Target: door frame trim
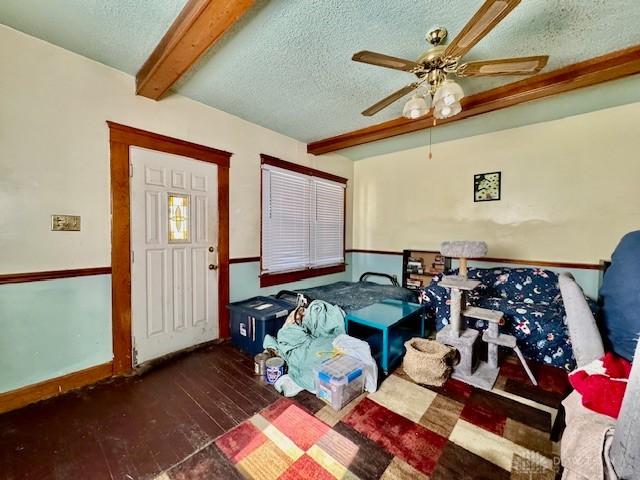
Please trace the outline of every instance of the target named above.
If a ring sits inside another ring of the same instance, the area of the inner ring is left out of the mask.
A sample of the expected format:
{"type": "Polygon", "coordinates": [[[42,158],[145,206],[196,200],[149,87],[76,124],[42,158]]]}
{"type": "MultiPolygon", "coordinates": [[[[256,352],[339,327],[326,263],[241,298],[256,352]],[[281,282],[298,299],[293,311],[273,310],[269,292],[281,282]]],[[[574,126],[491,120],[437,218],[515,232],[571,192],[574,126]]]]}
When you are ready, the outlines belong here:
{"type": "Polygon", "coordinates": [[[116,123],[111,121],[106,121],[109,128],[111,195],[111,230],[112,306],[113,373],[117,375],[129,372],[133,369],[132,345],[131,290],[131,269],[130,258],[131,244],[130,183],[129,179],[130,147],[134,146],[187,157],[218,165],[218,220],[219,224],[218,255],[219,266],[218,301],[219,338],[229,337],[228,313],[225,307],[229,301],[229,170],[232,153],[116,123]]]}

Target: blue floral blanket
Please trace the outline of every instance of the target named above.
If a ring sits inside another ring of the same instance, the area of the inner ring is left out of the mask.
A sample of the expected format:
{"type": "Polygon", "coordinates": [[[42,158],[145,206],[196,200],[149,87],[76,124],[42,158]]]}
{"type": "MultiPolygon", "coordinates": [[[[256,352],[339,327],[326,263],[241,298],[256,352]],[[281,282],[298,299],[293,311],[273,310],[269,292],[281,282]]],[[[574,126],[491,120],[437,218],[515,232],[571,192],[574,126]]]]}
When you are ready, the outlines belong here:
{"type": "MultiPolygon", "coordinates": [[[[528,268],[497,268],[487,269],[469,268],[468,278],[480,281],[480,285],[467,296],[469,305],[496,310],[504,312],[506,322],[501,331],[516,337],[517,342],[525,357],[538,362],[563,368],[570,371],[576,366],[566,323],[566,316],[558,284],[557,274],[549,270],[528,268]]],[[[422,291],[421,301],[427,304],[427,311],[430,318],[435,321],[435,326],[438,331],[449,322],[449,291],[439,285],[442,275],[434,277],[430,285],[422,291]]],[[[487,328],[486,321],[468,318],[469,326],[481,331],[487,328]]],[[[587,299],[595,315],[596,303],[587,299]]],[[[457,274],[457,270],[446,273],[453,275],[457,274]]]]}

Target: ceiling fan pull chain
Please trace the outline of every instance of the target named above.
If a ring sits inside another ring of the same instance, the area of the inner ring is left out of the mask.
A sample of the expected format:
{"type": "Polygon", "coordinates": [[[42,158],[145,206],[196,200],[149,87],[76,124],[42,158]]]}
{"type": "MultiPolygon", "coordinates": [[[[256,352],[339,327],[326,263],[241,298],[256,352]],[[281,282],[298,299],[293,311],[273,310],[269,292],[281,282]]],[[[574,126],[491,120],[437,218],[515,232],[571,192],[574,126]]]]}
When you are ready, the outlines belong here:
{"type": "Polygon", "coordinates": [[[435,117],[433,121],[433,125],[430,129],[429,127],[429,150],[428,159],[431,160],[432,158],[432,130],[436,123],[435,117]]]}

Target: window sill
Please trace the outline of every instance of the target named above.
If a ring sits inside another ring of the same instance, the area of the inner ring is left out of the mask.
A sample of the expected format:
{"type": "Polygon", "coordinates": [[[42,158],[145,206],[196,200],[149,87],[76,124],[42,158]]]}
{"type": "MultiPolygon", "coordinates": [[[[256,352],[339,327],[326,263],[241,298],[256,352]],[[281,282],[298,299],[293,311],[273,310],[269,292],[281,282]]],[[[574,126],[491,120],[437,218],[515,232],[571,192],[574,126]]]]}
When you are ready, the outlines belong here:
{"type": "Polygon", "coordinates": [[[346,270],[346,263],[336,265],[288,272],[265,274],[260,275],[260,287],[268,287],[281,284],[288,283],[310,278],[331,274],[343,272],[346,270]]]}

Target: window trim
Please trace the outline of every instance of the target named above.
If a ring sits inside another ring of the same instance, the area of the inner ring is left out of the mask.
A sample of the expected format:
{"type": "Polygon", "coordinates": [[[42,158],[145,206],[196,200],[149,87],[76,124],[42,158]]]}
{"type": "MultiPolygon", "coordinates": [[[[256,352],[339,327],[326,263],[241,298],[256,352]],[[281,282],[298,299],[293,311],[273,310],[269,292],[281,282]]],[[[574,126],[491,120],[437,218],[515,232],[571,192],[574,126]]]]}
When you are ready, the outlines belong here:
{"type": "MultiPolygon", "coordinates": [[[[343,262],[335,265],[315,267],[276,273],[263,273],[259,274],[260,282],[260,287],[267,287],[335,273],[345,272],[347,263],[343,262]]],[[[261,165],[270,165],[283,169],[310,176],[345,184],[344,194],[343,211],[343,258],[346,257],[346,187],[348,179],[312,168],[286,161],[280,159],[266,154],[261,154],[261,165]]],[[[262,260],[263,256],[262,248],[263,240],[263,205],[262,200],[263,196],[262,185],[262,167],[260,173],[260,271],[262,272],[263,264],[262,260]]]]}

